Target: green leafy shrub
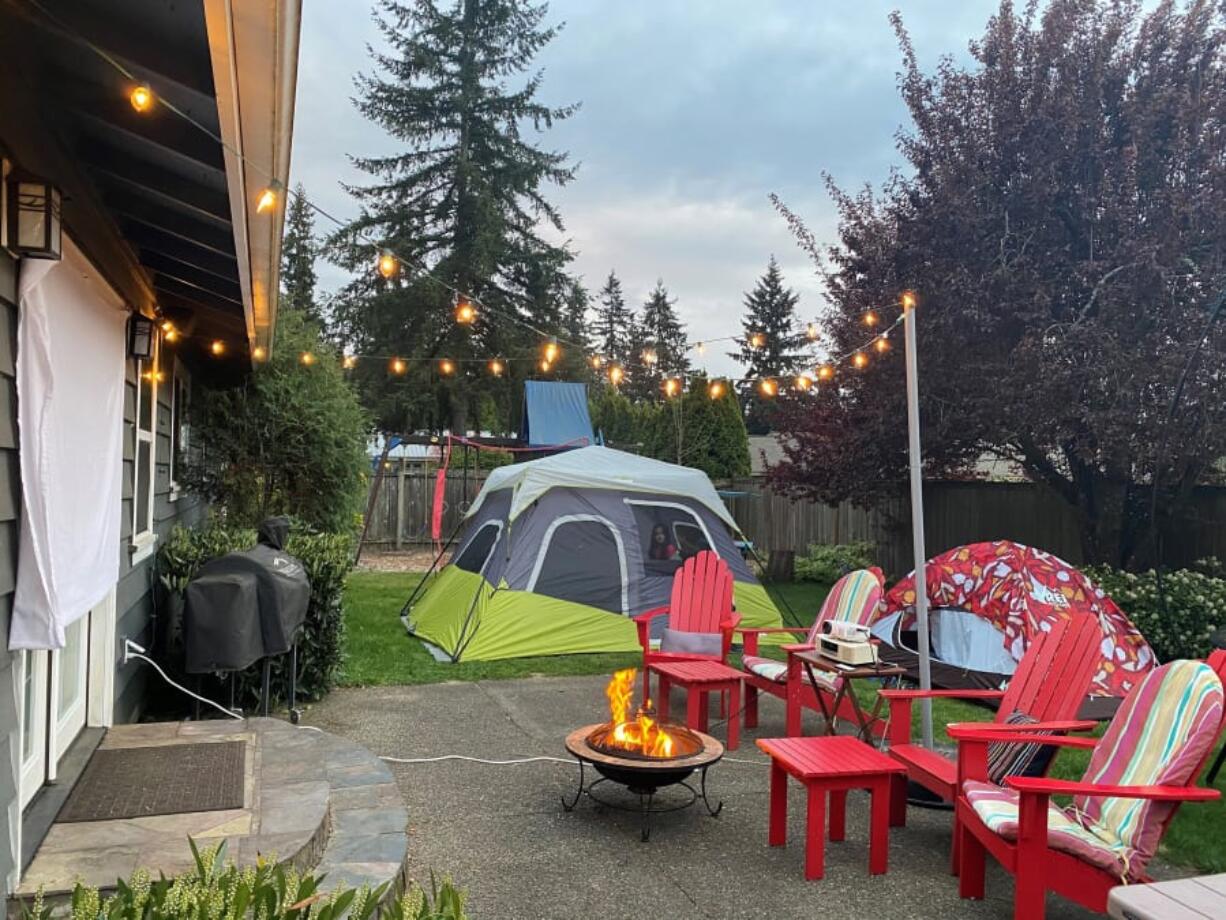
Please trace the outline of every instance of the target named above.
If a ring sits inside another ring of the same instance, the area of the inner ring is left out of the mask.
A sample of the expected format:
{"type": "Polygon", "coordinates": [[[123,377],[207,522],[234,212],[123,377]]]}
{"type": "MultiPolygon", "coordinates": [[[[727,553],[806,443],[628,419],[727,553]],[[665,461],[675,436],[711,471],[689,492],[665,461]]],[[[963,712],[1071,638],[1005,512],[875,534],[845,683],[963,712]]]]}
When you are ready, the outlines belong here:
{"type": "MultiPolygon", "coordinates": [[[[153,880],[147,870],[137,870],[127,881],[118,880],[116,894],[103,898],[97,889],[76,883],[71,897],[72,920],[245,920],[249,917],[267,920],[369,920],[379,915],[387,884],[374,889],[340,887],[326,894],[318,891],[322,878],[261,859],[254,867],[239,868],[226,858],[225,843],[201,852],[191,841],[196,869],[178,876],[153,880]]],[[[462,909],[466,895],[445,878],[440,885],[432,878],[430,896],[413,884],[404,895],[383,906],[382,915],[393,920],[468,920],[462,909]]],[[[52,920],[54,907],[44,903],[41,890],[32,904],[23,911],[23,920],[52,920]]]]}
{"type": "Polygon", "coordinates": [[[1087,573],[1115,602],[1128,616],[1148,641],[1160,662],[1180,658],[1203,658],[1212,650],[1208,638],[1216,628],[1226,622],[1226,579],[1213,577],[1202,572],[1184,569],[1162,574],[1160,594],[1157,574],[1152,570],[1140,573],[1124,572],[1105,565],[1086,568],[1087,573]]]}
{"type": "Polygon", "coordinates": [[[800,581],[808,581],[832,584],[845,574],[853,570],[866,568],[875,564],[873,558],[874,544],[862,541],[853,543],[827,545],[817,544],[810,545],[808,555],[795,559],[795,578],[800,581]]]}
{"type": "MultiPolygon", "coordinates": [[[[298,645],[298,685],[300,696],[316,700],[333,688],[344,657],[345,640],[342,601],[345,579],[352,567],[354,538],[347,533],[335,534],[314,533],[301,524],[293,526],[286,550],[302,562],[311,585],[311,598],[306,620],[298,645]]],[[[168,593],[181,597],[183,589],[204,562],[228,552],[250,548],[256,541],[256,531],[244,528],[229,528],[216,524],[200,529],[176,528],[159,552],[159,575],[168,593]]],[[[240,675],[241,701],[249,704],[258,698],[261,665],[257,665],[240,675]]],[[[273,687],[284,688],[288,663],[283,656],[273,660],[273,687]]]]}

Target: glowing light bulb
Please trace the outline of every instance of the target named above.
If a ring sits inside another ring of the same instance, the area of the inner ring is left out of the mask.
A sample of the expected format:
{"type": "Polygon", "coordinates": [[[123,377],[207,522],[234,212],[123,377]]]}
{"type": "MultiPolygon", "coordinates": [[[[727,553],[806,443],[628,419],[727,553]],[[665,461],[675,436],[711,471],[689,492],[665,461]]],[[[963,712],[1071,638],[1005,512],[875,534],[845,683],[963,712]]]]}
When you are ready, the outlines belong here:
{"type": "Polygon", "coordinates": [[[856,352],[852,357],[853,365],[858,369],[862,369],[868,365],[868,357],[862,352],[856,352]]]}
{"type": "Polygon", "coordinates": [[[863,319],[864,324],[870,328],[875,327],[879,321],[877,314],[874,311],[871,310],[864,312],[863,319]]]}
{"type": "MultiPolygon", "coordinates": [[[[256,361],[261,361],[265,360],[267,356],[267,352],[264,346],[256,345],[252,351],[252,358],[256,361]]],[[[214,354],[220,354],[215,347],[218,343],[213,343],[214,347],[214,354]]]]}
{"type": "Polygon", "coordinates": [[[721,398],[725,392],[725,386],[722,380],[713,380],[708,385],[707,391],[710,399],[717,400],[721,398]]]}
{"type": "Polygon", "coordinates": [[[541,372],[546,373],[550,371],[552,365],[550,361],[546,359],[542,359],[539,364],[539,368],[541,372]]]}
{"type": "Polygon", "coordinates": [[[795,377],[794,382],[794,387],[799,391],[805,391],[809,390],[813,382],[811,377],[806,374],[800,374],[795,377]]]}
{"type": "Polygon", "coordinates": [[[662,384],[665,395],[670,398],[674,397],[680,393],[681,389],[681,381],[677,378],[667,378],[662,384]]]}
{"type": "Polygon", "coordinates": [[[766,339],[765,335],[760,332],[755,332],[750,335],[748,340],[751,348],[758,349],[764,347],[766,339]]]}
{"type": "Polygon", "coordinates": [[[611,384],[616,387],[620,385],[624,378],[624,371],[620,366],[614,365],[609,368],[608,376],[611,384]]]}
{"type": "Polygon", "coordinates": [[[134,110],[142,114],[147,112],[152,108],[154,101],[154,95],[151,89],[147,85],[141,84],[134,87],[129,94],[129,100],[134,110]]]}
{"type": "Polygon", "coordinates": [[[495,358],[490,361],[488,365],[489,370],[492,375],[498,377],[502,375],[505,369],[504,363],[499,359],[495,358]]]}
{"type": "Polygon", "coordinates": [[[395,276],[399,270],[399,263],[395,256],[389,252],[383,252],[379,257],[377,263],[377,267],[381,276],[389,280],[395,276]]]}
{"type": "Polygon", "coordinates": [[[224,341],[219,340],[214,340],[210,346],[211,355],[218,356],[223,355],[226,349],[224,341]]]}
{"type": "Polygon", "coordinates": [[[890,347],[887,335],[884,334],[876,339],[874,343],[875,350],[880,353],[884,353],[888,351],[890,347]]]}
{"type": "Polygon", "coordinates": [[[470,301],[462,300],[456,305],[455,316],[456,322],[465,325],[470,325],[475,322],[477,315],[477,310],[470,301]]]}
{"type": "Polygon", "coordinates": [[[277,191],[272,187],[267,187],[262,190],[257,199],[256,206],[257,213],[262,214],[267,212],[275,207],[277,203],[277,191]]]}
{"type": "Polygon", "coordinates": [[[171,321],[167,320],[162,323],[161,327],[164,341],[174,343],[179,337],[179,333],[171,321]]]}
{"type": "Polygon", "coordinates": [[[641,357],[644,363],[650,366],[654,366],[658,360],[658,355],[653,349],[644,349],[641,354],[641,357]]]}
{"type": "Polygon", "coordinates": [[[560,354],[560,350],[556,338],[552,338],[545,344],[543,353],[544,359],[544,364],[551,364],[557,359],[560,354]]]}
{"type": "Polygon", "coordinates": [[[764,378],[759,385],[759,389],[762,395],[768,398],[776,396],[778,392],[778,383],[772,378],[764,378]]]}
{"type": "Polygon", "coordinates": [[[901,298],[901,304],[904,310],[914,309],[917,303],[917,299],[916,295],[913,291],[907,290],[902,293],[901,298]]]}
{"type": "Polygon", "coordinates": [[[394,357],[389,364],[389,369],[392,374],[399,376],[403,375],[407,369],[407,365],[405,361],[398,357],[394,357]]]}
{"type": "Polygon", "coordinates": [[[834,374],[834,369],[832,365],[828,364],[825,364],[819,367],[817,375],[819,380],[829,380],[833,378],[834,374]]]}
{"type": "Polygon", "coordinates": [[[305,351],[300,354],[300,362],[305,366],[310,366],[314,364],[316,360],[315,355],[309,351],[305,351]]]}
{"type": "Polygon", "coordinates": [[[453,374],[455,370],[455,365],[452,360],[445,358],[440,360],[438,367],[440,373],[446,376],[449,376],[453,374]]]}
{"type": "Polygon", "coordinates": [[[806,327],[806,336],[809,341],[816,341],[819,336],[818,328],[815,323],[809,322],[806,327]]]}
{"type": "Polygon", "coordinates": [[[696,345],[696,351],[699,356],[704,356],[706,349],[706,344],[700,341],[696,345]]]}
{"type": "Polygon", "coordinates": [[[357,357],[354,355],[344,355],[342,358],[342,368],[346,370],[351,370],[357,366],[357,357]]]}
{"type": "Polygon", "coordinates": [[[598,354],[592,356],[590,359],[591,366],[595,369],[600,369],[604,363],[604,357],[598,354]]]}

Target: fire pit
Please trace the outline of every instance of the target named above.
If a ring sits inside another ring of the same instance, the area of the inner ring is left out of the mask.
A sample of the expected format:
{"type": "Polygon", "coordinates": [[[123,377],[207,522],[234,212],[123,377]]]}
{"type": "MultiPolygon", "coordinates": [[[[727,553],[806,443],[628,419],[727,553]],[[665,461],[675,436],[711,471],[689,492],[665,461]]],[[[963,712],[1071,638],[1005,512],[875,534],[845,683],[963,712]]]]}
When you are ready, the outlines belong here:
{"type": "Polygon", "coordinates": [[[606,690],[612,718],[609,722],[589,725],[571,732],[566,739],[566,748],[579,763],[579,785],[572,799],[561,801],[565,811],[572,811],[584,794],[604,807],[641,813],[641,840],[645,842],[650,838],[652,815],[688,808],[701,798],[709,814],[715,817],[722,808],[722,802],[712,807],[706,791],[706,771],[724,755],[723,744],[709,735],[670,723],[662,724],[656,721],[651,701],[646,699],[632,719],[628,718],[635,680],[635,668],[615,672],[606,690]],[[637,806],[606,797],[596,791],[605,782],[620,785],[639,798],[637,806]],[[683,800],[657,804],[655,797],[658,789],[681,785],[689,794],[683,800]],[[585,786],[585,767],[589,763],[601,776],[585,786]],[[697,769],[702,779],[697,789],[687,781],[697,769]]]}

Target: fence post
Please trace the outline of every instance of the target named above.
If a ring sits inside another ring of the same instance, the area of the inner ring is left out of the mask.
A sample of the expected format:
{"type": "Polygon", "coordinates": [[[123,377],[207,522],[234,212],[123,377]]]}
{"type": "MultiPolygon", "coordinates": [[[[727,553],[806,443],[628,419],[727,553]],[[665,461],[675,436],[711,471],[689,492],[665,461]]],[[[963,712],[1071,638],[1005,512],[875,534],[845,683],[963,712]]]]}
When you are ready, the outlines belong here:
{"type": "Polygon", "coordinates": [[[402,523],[405,509],[406,465],[406,459],[402,457],[399,465],[397,483],[397,499],[395,519],[395,548],[399,551],[402,547],[402,523]]]}

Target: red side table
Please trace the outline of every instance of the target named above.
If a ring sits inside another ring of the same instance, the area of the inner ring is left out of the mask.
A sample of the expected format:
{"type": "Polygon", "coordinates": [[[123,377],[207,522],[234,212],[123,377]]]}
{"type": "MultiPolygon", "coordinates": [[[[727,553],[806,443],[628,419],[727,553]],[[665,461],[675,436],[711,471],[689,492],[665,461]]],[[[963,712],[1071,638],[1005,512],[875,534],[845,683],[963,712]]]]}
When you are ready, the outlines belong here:
{"type": "Polygon", "coordinates": [[[742,672],[715,661],[668,661],[649,664],[648,670],[658,675],[657,711],[661,721],[667,720],[669,713],[669,694],[673,683],[687,690],[687,709],[686,724],[690,729],[705,732],[708,728],[708,699],[711,692],[728,692],[730,696],[727,725],[727,750],[735,750],[739,742],[739,718],[742,672]]]}
{"type": "Polygon", "coordinates": [[[845,839],[845,808],[847,790],[868,789],[871,802],[869,864],[870,874],[884,874],[888,867],[888,832],[891,776],[905,772],[903,765],[854,737],[846,736],[760,738],[756,744],[771,757],[770,806],[768,841],[770,846],[786,846],[787,826],[787,776],[791,775],[807,788],[807,813],[805,879],[821,879],[824,874],[824,855],[826,796],[830,796],[829,838],[834,842],[845,839]]]}

